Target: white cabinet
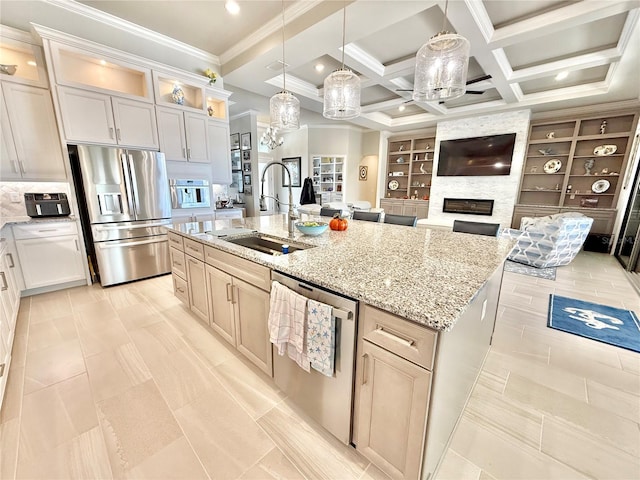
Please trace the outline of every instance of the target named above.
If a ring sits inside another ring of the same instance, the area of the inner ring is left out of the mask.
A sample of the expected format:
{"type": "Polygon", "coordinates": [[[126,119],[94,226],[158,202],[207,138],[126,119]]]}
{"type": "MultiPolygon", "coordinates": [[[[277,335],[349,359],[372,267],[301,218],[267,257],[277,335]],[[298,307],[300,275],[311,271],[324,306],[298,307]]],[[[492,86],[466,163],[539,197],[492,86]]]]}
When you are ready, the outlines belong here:
{"type": "Polygon", "coordinates": [[[65,136],[68,141],[117,145],[129,146],[154,149],[158,148],[157,128],[154,108],[153,104],[73,88],[58,86],[60,107],[65,136]]]}
{"type": "Polygon", "coordinates": [[[209,147],[207,135],[208,131],[208,117],[203,114],[193,113],[167,107],[157,106],[158,126],[160,151],[164,153],[167,160],[196,162],[201,163],[209,163],[209,147]]]}
{"type": "Polygon", "coordinates": [[[230,142],[229,124],[213,120],[208,120],[208,127],[209,158],[212,164],[212,183],[223,184],[231,184],[231,177],[230,142]]]}
{"type": "Polygon", "coordinates": [[[49,90],[15,83],[2,82],[0,97],[0,125],[2,129],[2,146],[0,162],[0,170],[1,180],[40,180],[45,181],[66,179],[61,147],[49,90]]]}
{"type": "Polygon", "coordinates": [[[84,259],[80,249],[78,234],[76,224],[72,222],[43,222],[36,224],[14,226],[14,232],[18,254],[26,288],[30,289],[65,283],[85,279],[84,259]]]}

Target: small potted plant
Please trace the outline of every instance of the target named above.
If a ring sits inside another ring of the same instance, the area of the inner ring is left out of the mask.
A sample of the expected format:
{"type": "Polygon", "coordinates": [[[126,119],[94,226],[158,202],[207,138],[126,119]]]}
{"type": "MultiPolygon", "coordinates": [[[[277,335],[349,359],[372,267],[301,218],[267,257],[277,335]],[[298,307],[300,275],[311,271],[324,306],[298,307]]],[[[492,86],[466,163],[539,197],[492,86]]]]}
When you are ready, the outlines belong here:
{"type": "Polygon", "coordinates": [[[206,69],[205,69],[203,73],[209,80],[209,85],[213,85],[216,82],[217,78],[217,74],[210,69],[208,68],[206,69]]]}

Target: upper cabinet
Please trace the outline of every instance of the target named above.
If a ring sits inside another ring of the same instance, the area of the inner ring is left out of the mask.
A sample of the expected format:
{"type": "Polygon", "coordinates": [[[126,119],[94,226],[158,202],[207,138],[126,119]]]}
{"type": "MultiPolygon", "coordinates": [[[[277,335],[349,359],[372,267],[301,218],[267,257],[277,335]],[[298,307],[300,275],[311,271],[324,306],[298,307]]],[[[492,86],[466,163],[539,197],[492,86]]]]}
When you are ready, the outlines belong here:
{"type": "Polygon", "coordinates": [[[152,104],[129,99],[116,97],[80,89],[58,86],[58,95],[65,137],[67,141],[72,142],[96,143],[158,149],[158,141],[155,110],[152,104]]]}
{"type": "Polygon", "coordinates": [[[201,163],[209,163],[207,128],[208,120],[206,115],[190,112],[185,112],[170,108],[157,106],[157,111],[160,142],[160,150],[164,153],[167,160],[196,162],[201,163]]]}
{"type": "Polygon", "coordinates": [[[65,180],[66,176],[60,143],[49,90],[11,82],[1,82],[0,101],[0,122],[2,130],[2,147],[0,161],[0,179],[4,181],[13,180],[38,180],[42,181],[65,180]]]}
{"type": "Polygon", "coordinates": [[[0,69],[0,80],[47,88],[48,86],[47,76],[42,48],[38,45],[33,44],[33,38],[25,32],[15,30],[5,26],[0,26],[0,64],[7,67],[0,69]]]}

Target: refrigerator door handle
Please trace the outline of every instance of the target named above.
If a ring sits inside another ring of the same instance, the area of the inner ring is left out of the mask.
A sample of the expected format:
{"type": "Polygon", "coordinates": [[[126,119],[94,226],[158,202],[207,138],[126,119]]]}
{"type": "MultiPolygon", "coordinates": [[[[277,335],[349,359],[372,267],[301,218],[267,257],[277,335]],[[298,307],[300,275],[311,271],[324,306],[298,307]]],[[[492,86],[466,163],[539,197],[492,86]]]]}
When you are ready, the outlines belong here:
{"type": "Polygon", "coordinates": [[[106,242],[97,242],[95,245],[101,249],[123,248],[140,245],[149,244],[155,243],[168,242],[166,236],[159,236],[163,238],[158,239],[144,240],[141,241],[127,242],[110,241],[106,242]]]}
{"type": "Polygon", "coordinates": [[[133,154],[127,154],[129,165],[129,173],[131,177],[131,189],[135,211],[137,216],[140,210],[139,195],[138,197],[137,186],[138,184],[136,176],[135,169],[133,166],[133,154]]]}
{"type": "Polygon", "coordinates": [[[126,193],[128,207],[131,215],[135,215],[135,211],[133,197],[133,192],[131,182],[129,165],[127,161],[127,155],[123,153],[121,156],[121,163],[126,193]]]}
{"type": "Polygon", "coordinates": [[[162,226],[167,226],[172,223],[169,221],[161,221],[157,222],[141,224],[112,226],[100,226],[94,228],[96,232],[114,231],[123,230],[128,230],[136,228],[140,228],[162,226]]]}

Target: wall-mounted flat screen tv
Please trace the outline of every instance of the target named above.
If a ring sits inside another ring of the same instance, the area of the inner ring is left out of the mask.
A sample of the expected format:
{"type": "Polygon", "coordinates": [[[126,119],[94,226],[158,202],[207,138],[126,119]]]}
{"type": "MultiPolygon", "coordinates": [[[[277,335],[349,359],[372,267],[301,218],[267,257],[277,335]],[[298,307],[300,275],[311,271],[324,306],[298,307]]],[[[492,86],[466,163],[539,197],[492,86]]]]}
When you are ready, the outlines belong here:
{"type": "Polygon", "coordinates": [[[481,176],[510,175],[516,133],[449,140],[440,142],[439,158],[437,172],[437,176],[481,176]]]}

